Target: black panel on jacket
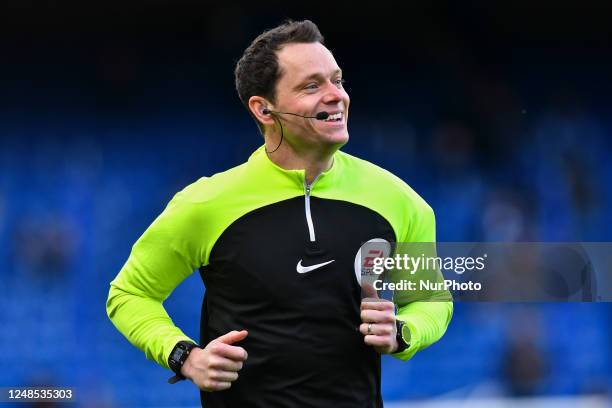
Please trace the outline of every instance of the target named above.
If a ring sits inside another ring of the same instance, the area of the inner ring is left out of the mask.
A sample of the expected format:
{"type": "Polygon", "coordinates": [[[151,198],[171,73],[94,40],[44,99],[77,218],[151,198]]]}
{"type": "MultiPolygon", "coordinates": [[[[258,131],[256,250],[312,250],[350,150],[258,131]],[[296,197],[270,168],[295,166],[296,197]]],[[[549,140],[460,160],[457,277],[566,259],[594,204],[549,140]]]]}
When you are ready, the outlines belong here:
{"type": "Polygon", "coordinates": [[[250,335],[238,345],[246,349],[249,356],[232,387],[224,392],[201,393],[202,404],[207,408],[234,407],[336,407],[383,407],[380,392],[380,358],[373,348],[364,344],[363,335],[358,331],[361,290],[355,275],[354,262],[358,250],[363,243],[374,238],[383,238],[390,242],[396,241],[392,226],[379,214],[365,207],[338,200],[329,200],[311,197],[311,211],[317,241],[310,243],[305,211],[305,202],[302,196],[260,208],[245,215],[230,225],[218,239],[211,253],[208,265],[199,270],[207,289],[202,308],[201,339],[202,345],[232,330],[248,329],[250,335]],[[303,267],[334,260],[329,264],[306,273],[298,273],[296,267],[300,259],[303,267]]]}

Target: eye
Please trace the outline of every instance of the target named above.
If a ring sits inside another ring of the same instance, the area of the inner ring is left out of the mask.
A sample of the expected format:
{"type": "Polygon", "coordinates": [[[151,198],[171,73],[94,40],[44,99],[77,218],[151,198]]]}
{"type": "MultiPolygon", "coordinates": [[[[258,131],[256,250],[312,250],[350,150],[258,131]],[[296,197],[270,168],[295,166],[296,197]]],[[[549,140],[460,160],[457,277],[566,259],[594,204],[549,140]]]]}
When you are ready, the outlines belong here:
{"type": "Polygon", "coordinates": [[[338,78],[333,82],[335,83],[337,87],[341,88],[343,87],[345,82],[346,82],[344,78],[338,78]]]}
{"type": "Polygon", "coordinates": [[[311,83],[307,85],[304,88],[304,89],[309,90],[316,90],[318,88],[318,84],[314,83],[311,83]]]}

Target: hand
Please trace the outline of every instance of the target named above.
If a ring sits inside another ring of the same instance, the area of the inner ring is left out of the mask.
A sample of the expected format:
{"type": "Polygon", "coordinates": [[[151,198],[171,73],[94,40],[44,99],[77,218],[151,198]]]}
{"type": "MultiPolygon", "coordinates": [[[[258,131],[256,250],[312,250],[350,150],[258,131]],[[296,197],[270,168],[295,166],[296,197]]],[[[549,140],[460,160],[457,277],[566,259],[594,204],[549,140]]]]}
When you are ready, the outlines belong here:
{"type": "Polygon", "coordinates": [[[363,288],[368,297],[362,299],[361,306],[361,319],[363,323],[359,327],[360,332],[365,336],[364,340],[366,344],[373,346],[375,350],[382,354],[386,354],[393,353],[398,347],[396,336],[397,332],[395,313],[395,306],[393,302],[384,299],[380,299],[375,289],[370,285],[364,283],[363,288]]]}
{"type": "Polygon", "coordinates": [[[181,369],[181,374],[192,381],[198,388],[204,391],[219,391],[229,389],[232,382],[238,378],[238,372],[243,366],[243,362],[247,359],[248,355],[244,348],[231,345],[244,339],[249,333],[245,330],[240,331],[232,331],[211,341],[204,349],[196,348],[193,349],[181,369]]]}

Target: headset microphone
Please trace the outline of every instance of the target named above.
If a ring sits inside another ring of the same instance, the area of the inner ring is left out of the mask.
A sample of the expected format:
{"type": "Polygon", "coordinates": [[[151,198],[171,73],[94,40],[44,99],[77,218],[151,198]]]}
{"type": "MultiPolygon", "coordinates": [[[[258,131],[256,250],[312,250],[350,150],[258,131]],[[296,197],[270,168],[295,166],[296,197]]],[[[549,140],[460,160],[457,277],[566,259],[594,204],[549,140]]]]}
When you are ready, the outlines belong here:
{"type": "MultiPolygon", "coordinates": [[[[273,111],[268,109],[269,108],[264,108],[261,112],[265,115],[272,113],[280,114],[284,114],[296,116],[304,118],[312,119],[323,120],[327,119],[330,115],[328,112],[324,111],[319,112],[314,116],[306,116],[294,113],[286,112],[273,111]]],[[[266,149],[266,153],[271,154],[278,150],[282,142],[284,137],[284,133],[282,123],[279,119],[278,121],[281,131],[281,137],[280,141],[274,150],[270,151],[266,149]]]]}
{"type": "Polygon", "coordinates": [[[284,114],[292,115],[304,118],[310,118],[320,120],[326,120],[330,115],[328,112],[324,111],[319,112],[314,116],[306,116],[294,113],[286,112],[272,111],[266,108],[263,108],[265,109],[261,112],[266,115],[271,113],[284,114]]]}

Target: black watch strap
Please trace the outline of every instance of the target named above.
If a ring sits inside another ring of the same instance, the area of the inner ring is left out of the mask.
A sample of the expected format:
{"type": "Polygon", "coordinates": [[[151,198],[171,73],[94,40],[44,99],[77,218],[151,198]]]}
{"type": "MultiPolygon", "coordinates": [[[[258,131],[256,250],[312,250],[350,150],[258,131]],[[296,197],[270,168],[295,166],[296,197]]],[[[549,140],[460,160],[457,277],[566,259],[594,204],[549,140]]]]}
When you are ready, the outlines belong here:
{"type": "Polygon", "coordinates": [[[181,373],[181,369],[183,365],[187,359],[190,353],[194,348],[198,347],[195,343],[187,341],[179,341],[175,346],[170,354],[168,358],[168,364],[170,368],[176,375],[168,379],[169,384],[173,384],[179,381],[186,379],[181,373]]]}
{"type": "Polygon", "coordinates": [[[408,348],[410,347],[410,342],[405,339],[403,335],[404,328],[405,324],[406,323],[400,320],[396,320],[396,327],[397,331],[396,335],[396,339],[398,346],[398,347],[394,353],[399,353],[404,351],[408,348]]]}

